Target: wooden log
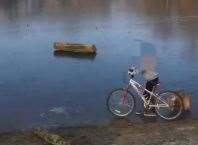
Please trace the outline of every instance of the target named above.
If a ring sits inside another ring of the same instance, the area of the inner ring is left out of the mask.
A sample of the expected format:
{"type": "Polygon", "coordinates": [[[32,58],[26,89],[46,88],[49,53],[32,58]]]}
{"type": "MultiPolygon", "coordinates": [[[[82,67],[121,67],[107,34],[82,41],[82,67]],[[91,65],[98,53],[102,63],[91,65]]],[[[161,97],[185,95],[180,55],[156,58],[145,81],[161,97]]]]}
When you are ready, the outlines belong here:
{"type": "Polygon", "coordinates": [[[78,53],[93,54],[95,54],[96,53],[96,49],[95,45],[89,44],[83,44],[67,43],[59,42],[55,42],[54,45],[54,49],[61,51],[69,52],[78,53]]]}
{"type": "Polygon", "coordinates": [[[68,58],[72,58],[83,59],[94,60],[96,56],[96,54],[78,53],[68,52],[57,50],[54,51],[54,56],[56,57],[63,58],[67,57],[68,58]]]}
{"type": "Polygon", "coordinates": [[[183,111],[187,111],[185,112],[190,111],[191,111],[192,103],[192,97],[188,94],[187,94],[183,91],[176,91],[176,92],[182,99],[183,107],[183,111]]]}

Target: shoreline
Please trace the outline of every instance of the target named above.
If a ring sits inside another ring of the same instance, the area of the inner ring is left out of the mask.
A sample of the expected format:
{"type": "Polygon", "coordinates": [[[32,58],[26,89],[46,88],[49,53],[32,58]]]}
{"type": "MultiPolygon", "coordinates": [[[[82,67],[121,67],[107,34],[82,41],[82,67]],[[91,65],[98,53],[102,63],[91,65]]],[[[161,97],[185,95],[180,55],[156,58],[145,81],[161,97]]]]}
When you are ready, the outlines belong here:
{"type": "Polygon", "coordinates": [[[172,145],[195,145],[198,141],[198,118],[196,119],[189,119],[167,122],[156,122],[140,123],[136,123],[130,122],[124,119],[118,119],[111,123],[104,125],[89,126],[75,127],[69,127],[47,128],[49,129],[44,128],[25,130],[7,133],[0,133],[0,145],[27,145],[25,144],[32,145],[44,145],[48,144],[61,145],[132,145],[130,144],[137,145],[153,145],[158,144],[167,145],[171,144],[172,145]]]}

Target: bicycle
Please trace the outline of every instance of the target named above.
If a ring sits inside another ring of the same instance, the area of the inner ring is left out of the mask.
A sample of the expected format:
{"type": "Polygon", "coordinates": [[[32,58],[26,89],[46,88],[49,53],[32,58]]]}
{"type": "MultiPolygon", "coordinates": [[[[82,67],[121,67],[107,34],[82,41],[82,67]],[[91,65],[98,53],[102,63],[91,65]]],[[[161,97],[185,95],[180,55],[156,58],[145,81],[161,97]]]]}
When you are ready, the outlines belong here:
{"type": "MultiPolygon", "coordinates": [[[[107,101],[107,106],[110,112],[115,115],[121,117],[125,117],[132,113],[135,107],[135,98],[131,91],[129,89],[131,86],[133,90],[137,92],[139,98],[141,98],[143,102],[144,109],[149,109],[154,108],[155,111],[157,115],[166,120],[173,120],[177,118],[181,115],[183,108],[182,101],[180,97],[175,92],[171,91],[166,91],[162,93],[157,93],[156,91],[156,87],[151,91],[148,90],[141,85],[133,79],[136,74],[137,70],[134,66],[132,68],[128,70],[128,75],[130,76],[129,83],[126,88],[117,89],[112,91],[108,96],[107,101]],[[145,99],[145,95],[147,93],[149,94],[149,98],[145,99]],[[155,101],[153,104],[151,100],[152,100],[153,96],[155,101]]],[[[157,86],[161,85],[158,82],[157,86]]]]}

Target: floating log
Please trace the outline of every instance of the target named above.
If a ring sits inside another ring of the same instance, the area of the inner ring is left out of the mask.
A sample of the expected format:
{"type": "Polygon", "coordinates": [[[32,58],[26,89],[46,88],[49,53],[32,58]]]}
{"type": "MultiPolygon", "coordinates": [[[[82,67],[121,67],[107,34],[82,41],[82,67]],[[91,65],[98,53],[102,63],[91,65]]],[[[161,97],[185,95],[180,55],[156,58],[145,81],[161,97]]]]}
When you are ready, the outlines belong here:
{"type": "Polygon", "coordinates": [[[54,51],[54,56],[56,57],[63,58],[67,58],[65,57],[70,58],[83,59],[94,60],[96,56],[95,52],[94,54],[80,53],[68,52],[57,50],[54,51]]]}
{"type": "Polygon", "coordinates": [[[54,49],[61,51],[67,52],[80,53],[90,54],[94,54],[96,53],[96,49],[95,45],[89,44],[83,44],[67,43],[59,42],[55,42],[54,45],[54,49]]]}
{"type": "Polygon", "coordinates": [[[182,99],[183,107],[183,111],[187,111],[185,112],[190,111],[191,111],[192,101],[192,97],[188,94],[187,94],[183,91],[176,91],[176,92],[182,99]]]}

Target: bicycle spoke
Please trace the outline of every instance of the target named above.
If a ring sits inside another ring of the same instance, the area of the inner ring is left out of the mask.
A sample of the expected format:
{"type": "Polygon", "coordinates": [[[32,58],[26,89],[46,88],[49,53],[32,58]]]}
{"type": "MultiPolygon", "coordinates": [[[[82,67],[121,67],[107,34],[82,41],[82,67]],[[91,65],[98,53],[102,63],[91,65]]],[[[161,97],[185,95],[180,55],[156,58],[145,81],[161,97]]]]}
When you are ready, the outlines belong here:
{"type": "Polygon", "coordinates": [[[133,96],[132,96],[127,92],[122,89],[118,89],[120,90],[113,91],[111,94],[108,99],[108,103],[107,103],[109,108],[112,113],[118,116],[125,116],[129,114],[133,109],[134,105],[134,101],[133,96]],[[123,94],[126,94],[125,98],[123,98],[123,94]]]}
{"type": "Polygon", "coordinates": [[[181,114],[182,110],[182,102],[180,97],[175,94],[171,92],[166,92],[161,94],[160,95],[161,99],[167,103],[165,104],[161,102],[163,101],[159,100],[156,100],[156,110],[158,114],[158,115],[167,120],[172,120],[176,118],[181,114]]]}

